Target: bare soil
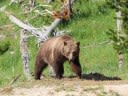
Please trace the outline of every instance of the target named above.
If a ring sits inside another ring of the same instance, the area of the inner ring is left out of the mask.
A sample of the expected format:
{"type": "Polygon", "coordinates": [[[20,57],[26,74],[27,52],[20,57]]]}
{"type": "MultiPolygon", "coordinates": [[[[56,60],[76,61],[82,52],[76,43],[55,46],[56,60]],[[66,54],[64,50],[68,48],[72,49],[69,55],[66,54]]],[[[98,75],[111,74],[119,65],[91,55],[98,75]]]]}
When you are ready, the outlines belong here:
{"type": "Polygon", "coordinates": [[[6,87],[0,89],[0,96],[128,96],[128,81],[120,80],[119,78],[115,78],[114,76],[114,79],[106,78],[106,76],[104,79],[100,77],[105,77],[99,74],[95,73],[97,74],[94,75],[95,74],[88,75],[90,76],[85,75],[86,78],[80,79],[76,77],[66,77],[60,80],[59,80],[52,78],[43,78],[40,80],[35,80],[24,82],[16,83],[10,86],[6,86],[6,87]],[[97,78],[98,75],[99,75],[99,79],[95,79],[97,78]],[[97,77],[95,78],[94,78],[95,76],[97,77]],[[86,77],[90,77],[88,78],[86,77]]]}

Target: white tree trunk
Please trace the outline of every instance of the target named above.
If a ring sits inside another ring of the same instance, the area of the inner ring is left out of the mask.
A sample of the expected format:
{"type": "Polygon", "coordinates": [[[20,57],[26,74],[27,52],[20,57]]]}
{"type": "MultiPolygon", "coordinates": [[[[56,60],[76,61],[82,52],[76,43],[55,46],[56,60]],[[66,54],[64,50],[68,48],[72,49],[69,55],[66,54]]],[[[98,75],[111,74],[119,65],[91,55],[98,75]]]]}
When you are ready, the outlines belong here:
{"type": "Polygon", "coordinates": [[[117,26],[117,30],[118,34],[117,32],[118,36],[122,33],[122,25],[123,23],[121,14],[122,16],[122,14],[120,10],[116,12],[117,22],[116,21],[117,26]]]}
{"type": "Polygon", "coordinates": [[[20,37],[20,50],[22,58],[23,64],[23,68],[25,77],[28,79],[32,78],[31,77],[29,69],[29,56],[27,42],[27,38],[28,40],[27,35],[25,30],[21,30],[20,37]]]}
{"type": "MultiPolygon", "coordinates": [[[[122,30],[123,32],[122,27],[122,25],[123,23],[121,10],[120,10],[116,12],[117,22],[116,20],[117,28],[117,35],[119,39],[120,37],[123,33],[122,30]]],[[[124,54],[122,52],[118,52],[118,67],[121,68],[124,64],[124,54]]],[[[119,5],[118,7],[120,7],[119,5]]]]}
{"type": "Polygon", "coordinates": [[[47,0],[48,4],[49,4],[55,0],[47,0]]]}
{"type": "Polygon", "coordinates": [[[36,0],[29,0],[29,4],[32,9],[35,5],[36,0]]]}
{"type": "Polygon", "coordinates": [[[118,61],[119,65],[118,65],[120,69],[121,69],[124,64],[124,54],[120,53],[118,53],[118,61]]]}

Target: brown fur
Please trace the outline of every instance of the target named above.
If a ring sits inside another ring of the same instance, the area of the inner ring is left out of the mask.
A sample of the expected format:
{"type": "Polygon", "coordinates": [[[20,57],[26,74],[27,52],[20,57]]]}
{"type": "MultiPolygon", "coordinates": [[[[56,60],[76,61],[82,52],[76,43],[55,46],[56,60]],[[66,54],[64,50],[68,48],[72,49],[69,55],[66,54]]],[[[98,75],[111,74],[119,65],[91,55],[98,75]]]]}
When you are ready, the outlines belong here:
{"type": "Polygon", "coordinates": [[[44,69],[49,65],[52,67],[55,73],[56,77],[57,78],[59,79],[63,77],[64,70],[64,66],[63,65],[66,60],[68,60],[69,61],[73,72],[75,72],[80,78],[81,76],[81,68],[79,60],[79,42],[74,41],[70,36],[57,36],[59,37],[55,37],[48,40],[44,42],[44,43],[41,47],[38,53],[36,58],[35,69],[35,79],[40,79],[41,74],[44,69]]]}

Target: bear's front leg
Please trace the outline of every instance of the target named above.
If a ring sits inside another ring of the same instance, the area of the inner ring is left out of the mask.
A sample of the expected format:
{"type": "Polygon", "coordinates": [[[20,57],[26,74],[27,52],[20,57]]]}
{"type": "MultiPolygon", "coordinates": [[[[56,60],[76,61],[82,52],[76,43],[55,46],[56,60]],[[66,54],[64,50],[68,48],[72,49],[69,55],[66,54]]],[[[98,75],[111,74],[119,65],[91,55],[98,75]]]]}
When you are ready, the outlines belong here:
{"type": "Polygon", "coordinates": [[[81,78],[81,74],[82,70],[81,72],[81,66],[79,61],[79,57],[78,56],[75,60],[71,61],[70,62],[72,71],[78,76],[80,77],[78,78],[81,78]]]}

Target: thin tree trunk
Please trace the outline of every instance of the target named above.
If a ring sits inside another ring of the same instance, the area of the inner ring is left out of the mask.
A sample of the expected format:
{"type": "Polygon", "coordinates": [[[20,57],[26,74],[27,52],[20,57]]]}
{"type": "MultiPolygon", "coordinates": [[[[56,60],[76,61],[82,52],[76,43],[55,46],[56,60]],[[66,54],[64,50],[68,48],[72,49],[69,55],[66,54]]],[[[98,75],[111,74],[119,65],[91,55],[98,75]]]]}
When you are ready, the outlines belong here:
{"type": "Polygon", "coordinates": [[[48,4],[49,4],[55,0],[47,0],[48,4]]]}
{"type": "Polygon", "coordinates": [[[21,57],[22,55],[23,66],[24,74],[27,79],[30,79],[31,78],[29,68],[29,56],[27,42],[28,41],[27,38],[28,40],[26,33],[26,31],[25,30],[21,30],[20,37],[21,35],[20,40],[20,47],[21,57]]]}
{"type": "Polygon", "coordinates": [[[68,10],[70,17],[72,14],[72,6],[73,2],[71,0],[67,0],[67,5],[66,3],[68,10]]]}
{"type": "Polygon", "coordinates": [[[32,9],[35,5],[36,0],[29,0],[29,4],[32,9]]]}
{"type": "MultiPolygon", "coordinates": [[[[123,23],[121,10],[119,9],[116,13],[117,20],[116,25],[117,23],[117,35],[119,39],[120,37],[120,35],[123,34],[122,30],[123,32],[122,27],[122,25],[123,23]]],[[[121,68],[122,68],[122,67],[124,64],[124,54],[122,52],[118,52],[118,67],[121,68]]],[[[119,4],[118,7],[119,8],[120,8],[119,4]]]]}
{"type": "Polygon", "coordinates": [[[118,63],[119,63],[118,67],[121,69],[124,64],[124,54],[119,52],[118,55],[118,63]]]}

